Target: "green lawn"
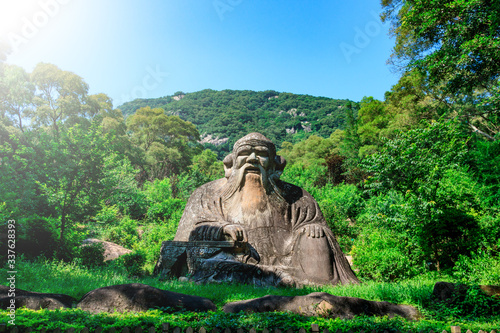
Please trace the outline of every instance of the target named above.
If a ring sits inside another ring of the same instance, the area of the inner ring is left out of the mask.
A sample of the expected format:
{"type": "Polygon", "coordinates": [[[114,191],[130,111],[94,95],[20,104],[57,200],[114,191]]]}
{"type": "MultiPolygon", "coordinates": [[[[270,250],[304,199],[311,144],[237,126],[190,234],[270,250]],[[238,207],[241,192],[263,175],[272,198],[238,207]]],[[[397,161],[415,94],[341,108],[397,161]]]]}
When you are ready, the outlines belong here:
{"type": "MultiPolygon", "coordinates": [[[[244,285],[228,284],[217,285],[213,284],[201,285],[188,282],[170,281],[160,281],[154,277],[131,278],[122,272],[111,267],[89,269],[74,263],[66,263],[47,261],[30,262],[18,259],[17,265],[16,288],[39,292],[63,293],[79,299],[88,291],[105,286],[128,283],[142,283],[166,290],[210,298],[216,305],[219,311],[207,313],[177,312],[171,313],[163,312],[158,309],[140,313],[92,315],[78,309],[50,311],[46,310],[36,311],[19,308],[16,313],[16,325],[38,329],[92,328],[131,327],[142,326],[146,329],[153,325],[158,327],[165,322],[172,326],[187,327],[223,328],[256,327],[258,331],[264,328],[297,329],[301,327],[309,329],[313,323],[319,324],[321,330],[325,328],[332,330],[368,330],[435,331],[450,330],[450,326],[455,325],[461,326],[463,331],[469,329],[473,331],[500,329],[500,315],[493,310],[500,309],[500,302],[485,301],[480,297],[447,307],[437,305],[432,299],[432,290],[435,282],[447,279],[436,275],[428,275],[415,279],[394,283],[382,283],[367,281],[359,285],[292,288],[261,288],[244,285]],[[413,322],[398,318],[359,317],[353,320],[344,320],[327,318],[307,317],[286,313],[236,314],[226,314],[221,311],[223,305],[228,302],[261,297],[267,295],[304,295],[318,290],[340,296],[358,297],[376,301],[385,301],[416,306],[422,312],[422,319],[413,322]]],[[[8,322],[8,312],[1,310],[0,315],[2,322],[8,322]]],[[[1,281],[6,281],[7,270],[1,269],[0,274],[1,281]]]]}

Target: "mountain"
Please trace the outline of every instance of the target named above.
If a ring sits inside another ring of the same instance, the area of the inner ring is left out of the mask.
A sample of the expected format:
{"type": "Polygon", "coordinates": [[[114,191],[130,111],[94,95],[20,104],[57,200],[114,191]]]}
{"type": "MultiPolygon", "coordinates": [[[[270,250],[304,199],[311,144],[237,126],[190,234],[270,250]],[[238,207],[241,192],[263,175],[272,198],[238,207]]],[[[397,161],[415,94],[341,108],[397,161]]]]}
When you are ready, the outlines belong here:
{"type": "Polygon", "coordinates": [[[163,108],[167,114],[179,116],[183,120],[189,121],[195,124],[202,137],[202,142],[209,148],[221,153],[230,151],[235,141],[241,137],[251,132],[260,132],[276,143],[279,147],[283,141],[296,142],[312,134],[327,137],[336,129],[344,127],[345,119],[345,104],[350,101],[288,93],[281,93],[270,90],[258,92],[247,90],[228,90],[218,91],[207,89],[198,92],[188,93],[178,92],[173,95],[154,99],[138,99],[124,104],[118,107],[126,117],[132,114],[138,109],[146,106],[163,108]]]}

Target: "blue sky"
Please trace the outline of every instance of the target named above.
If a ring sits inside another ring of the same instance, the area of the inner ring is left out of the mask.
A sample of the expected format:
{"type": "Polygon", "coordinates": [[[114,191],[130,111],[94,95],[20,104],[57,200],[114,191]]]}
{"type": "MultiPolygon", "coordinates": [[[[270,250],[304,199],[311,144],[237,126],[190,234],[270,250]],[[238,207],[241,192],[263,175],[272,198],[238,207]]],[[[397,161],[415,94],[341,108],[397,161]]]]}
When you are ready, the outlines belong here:
{"type": "Polygon", "coordinates": [[[0,38],[13,49],[5,62],[20,65],[30,72],[38,62],[48,62],[79,75],[89,84],[90,93],[104,92],[114,99],[114,106],[137,97],[150,98],[172,95],[176,91],[192,92],[208,88],[218,90],[227,89],[272,90],[359,101],[364,96],[373,96],[381,100],[398,78],[386,63],[395,41],[387,35],[388,27],[379,20],[380,2],[376,0],[337,1],[333,0],[160,0],[154,1],[114,0],[3,0],[0,4],[0,38]]]}

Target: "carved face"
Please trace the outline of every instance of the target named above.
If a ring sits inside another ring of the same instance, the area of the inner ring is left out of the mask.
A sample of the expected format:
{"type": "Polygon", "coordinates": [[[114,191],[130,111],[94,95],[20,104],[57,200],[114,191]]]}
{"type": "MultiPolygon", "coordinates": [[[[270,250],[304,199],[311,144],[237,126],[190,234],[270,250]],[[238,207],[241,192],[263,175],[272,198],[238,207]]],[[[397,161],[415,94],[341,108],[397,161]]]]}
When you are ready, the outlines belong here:
{"type": "Polygon", "coordinates": [[[243,166],[246,173],[256,173],[260,174],[263,170],[266,171],[270,168],[270,154],[269,150],[266,146],[258,145],[246,144],[239,147],[234,164],[234,168],[241,169],[243,166]]]}
{"type": "Polygon", "coordinates": [[[276,155],[275,145],[268,139],[260,133],[250,133],[236,142],[233,148],[233,152],[225,157],[223,162],[227,183],[221,190],[221,196],[223,200],[227,200],[232,197],[234,193],[249,184],[255,184],[265,189],[266,193],[274,192],[278,197],[282,199],[279,188],[276,185],[276,181],[281,174],[286,164],[285,159],[276,155]]]}

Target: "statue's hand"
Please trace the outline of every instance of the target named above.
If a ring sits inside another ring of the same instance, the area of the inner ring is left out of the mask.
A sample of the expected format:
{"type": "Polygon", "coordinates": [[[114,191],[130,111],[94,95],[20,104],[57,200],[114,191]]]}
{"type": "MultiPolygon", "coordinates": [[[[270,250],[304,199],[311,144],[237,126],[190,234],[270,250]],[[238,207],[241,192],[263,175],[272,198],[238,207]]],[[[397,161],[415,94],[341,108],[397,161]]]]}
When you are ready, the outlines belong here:
{"type": "Polygon", "coordinates": [[[234,224],[230,224],[223,227],[223,234],[226,235],[230,236],[232,240],[237,241],[247,242],[248,240],[245,230],[239,225],[234,224]]]}
{"type": "Polygon", "coordinates": [[[310,224],[312,225],[307,225],[302,228],[301,231],[301,232],[306,234],[308,237],[313,238],[320,238],[325,236],[324,230],[322,226],[315,224],[310,224]]]}

